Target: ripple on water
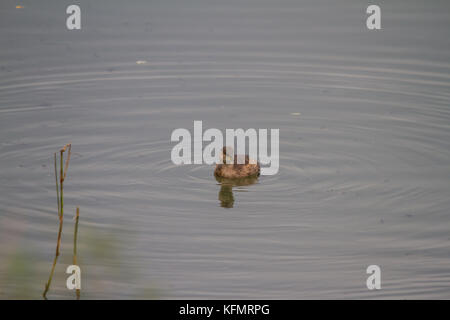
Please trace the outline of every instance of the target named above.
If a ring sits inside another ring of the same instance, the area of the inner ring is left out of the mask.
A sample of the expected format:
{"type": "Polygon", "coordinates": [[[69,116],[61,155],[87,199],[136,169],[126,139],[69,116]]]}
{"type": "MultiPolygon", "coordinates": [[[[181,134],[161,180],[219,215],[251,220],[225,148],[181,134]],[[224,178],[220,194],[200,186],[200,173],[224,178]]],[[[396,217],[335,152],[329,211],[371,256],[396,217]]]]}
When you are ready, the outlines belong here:
{"type": "MultiPolygon", "coordinates": [[[[170,267],[171,273],[198,276],[197,269],[220,288],[222,278],[214,270],[222,270],[224,277],[242,276],[248,286],[252,285],[236,261],[241,261],[254,270],[254,281],[275,278],[269,265],[288,276],[276,272],[282,292],[294,294],[298,287],[289,283],[305,284],[303,274],[308,274],[318,281],[334,261],[353,271],[366,261],[368,250],[380,261],[392,266],[405,251],[414,250],[410,243],[426,224],[421,242],[429,252],[442,251],[441,236],[446,233],[441,222],[450,204],[447,198],[450,153],[449,64],[426,61],[381,59],[377,61],[329,56],[296,56],[261,54],[238,61],[223,53],[214,63],[198,53],[191,53],[197,58],[183,62],[149,62],[144,65],[120,61],[97,68],[53,67],[40,74],[14,73],[7,79],[0,79],[1,125],[0,164],[2,168],[1,208],[8,219],[24,218],[36,224],[36,230],[52,231],[48,224],[54,212],[54,204],[51,156],[57,146],[71,141],[74,151],[67,186],[68,203],[79,203],[90,214],[86,219],[91,224],[106,227],[129,223],[142,232],[134,235],[141,243],[155,245],[140,252],[131,250],[144,266],[153,262],[152,274],[169,281],[165,266],[180,262],[180,267],[170,267]],[[280,128],[280,169],[278,175],[261,177],[253,184],[232,186],[232,194],[213,178],[214,166],[200,165],[175,166],[170,159],[172,129],[183,127],[192,131],[193,120],[202,120],[205,128],[280,128]],[[233,211],[220,208],[224,201],[233,202],[233,211]],[[389,246],[385,253],[379,253],[379,246],[389,246]],[[166,253],[181,254],[178,260],[166,253]]],[[[449,275],[439,269],[430,283],[419,279],[412,283],[416,296],[427,296],[437,292],[448,292],[448,286],[432,290],[440,280],[448,280],[449,275]]],[[[385,297],[407,296],[412,287],[404,281],[387,278],[387,283],[392,286],[385,297]]],[[[345,273],[347,297],[362,295],[351,275],[345,273]]],[[[208,291],[200,285],[179,280],[179,295],[186,293],[182,286],[192,287],[194,297],[208,291]]],[[[307,281],[309,287],[320,296],[340,292],[333,289],[316,287],[307,281]]],[[[414,264],[424,256],[419,253],[407,258],[414,264]]],[[[428,270],[428,263],[410,273],[428,270]]],[[[394,268],[393,273],[400,276],[401,270],[394,268]]],[[[438,255],[441,262],[449,260],[438,255]]]]}

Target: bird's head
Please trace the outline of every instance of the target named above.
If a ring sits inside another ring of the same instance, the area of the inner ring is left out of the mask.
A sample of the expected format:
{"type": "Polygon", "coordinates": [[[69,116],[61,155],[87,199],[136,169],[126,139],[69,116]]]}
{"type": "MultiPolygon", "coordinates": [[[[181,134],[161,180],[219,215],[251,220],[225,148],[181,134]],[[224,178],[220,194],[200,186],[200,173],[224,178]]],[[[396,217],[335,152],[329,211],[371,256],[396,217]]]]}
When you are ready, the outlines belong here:
{"type": "Polygon", "coordinates": [[[234,163],[234,151],[232,147],[228,146],[222,148],[222,152],[220,155],[220,159],[223,164],[230,164],[234,163]]]}

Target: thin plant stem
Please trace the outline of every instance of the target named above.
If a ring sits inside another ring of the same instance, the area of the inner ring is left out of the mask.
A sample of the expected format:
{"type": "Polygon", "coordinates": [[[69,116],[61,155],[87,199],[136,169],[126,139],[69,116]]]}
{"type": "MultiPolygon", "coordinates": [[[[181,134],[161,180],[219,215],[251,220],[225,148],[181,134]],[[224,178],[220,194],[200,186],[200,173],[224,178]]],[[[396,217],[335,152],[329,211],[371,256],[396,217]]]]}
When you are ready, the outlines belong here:
{"type": "Polygon", "coordinates": [[[60,213],[59,217],[60,221],[58,235],[56,251],[56,256],[59,256],[60,252],[60,248],[61,238],[63,226],[63,184],[64,180],[63,175],[63,157],[64,149],[61,149],[60,154],[60,205],[60,213]]]}
{"type": "Polygon", "coordinates": [[[64,147],[66,148],[67,146],[68,150],[67,157],[64,170],[63,180],[65,180],[69,164],[71,153],[71,144],[69,144],[64,147]]]}
{"type": "Polygon", "coordinates": [[[57,262],[59,254],[59,246],[62,228],[61,221],[62,223],[61,214],[61,209],[59,193],[58,188],[58,180],[57,167],[56,154],[55,152],[54,157],[55,175],[56,183],[58,210],[58,215],[60,223],[59,229],[58,236],[56,251],[51,270],[48,281],[47,280],[43,294],[44,299],[47,299],[46,295],[50,287],[57,262]]]}
{"type": "Polygon", "coordinates": [[[60,215],[60,206],[59,189],[58,179],[57,168],[57,155],[58,154],[54,153],[54,162],[55,174],[56,190],[57,198],[58,214],[58,218],[60,215]]]}
{"type": "MultiPolygon", "coordinates": [[[[74,235],[73,254],[73,265],[77,265],[77,237],[78,231],[79,213],[79,208],[78,206],[76,210],[75,223],[74,235]]],[[[76,295],[78,301],[80,298],[80,289],[76,289],[76,295]]]]}
{"type": "Polygon", "coordinates": [[[63,171],[63,166],[64,162],[63,155],[66,149],[69,148],[69,155],[70,157],[70,153],[71,145],[69,144],[65,146],[60,150],[60,170],[59,181],[60,179],[59,188],[59,195],[58,192],[58,180],[57,169],[56,152],[54,156],[55,164],[55,174],[58,203],[59,226],[57,242],[55,256],[52,266],[49,278],[45,286],[43,294],[44,299],[47,299],[46,295],[50,287],[54,272],[60,252],[61,239],[63,226],[63,186],[64,178],[67,172],[69,162],[69,158],[67,160],[65,170],[66,172],[63,171]]]}
{"type": "Polygon", "coordinates": [[[45,291],[44,289],[43,295],[44,299],[48,300],[47,299],[46,295],[50,287],[53,276],[57,261],[58,257],[58,256],[55,255],[55,257],[53,261],[53,263],[50,274],[48,281],[45,286],[45,291]]]}

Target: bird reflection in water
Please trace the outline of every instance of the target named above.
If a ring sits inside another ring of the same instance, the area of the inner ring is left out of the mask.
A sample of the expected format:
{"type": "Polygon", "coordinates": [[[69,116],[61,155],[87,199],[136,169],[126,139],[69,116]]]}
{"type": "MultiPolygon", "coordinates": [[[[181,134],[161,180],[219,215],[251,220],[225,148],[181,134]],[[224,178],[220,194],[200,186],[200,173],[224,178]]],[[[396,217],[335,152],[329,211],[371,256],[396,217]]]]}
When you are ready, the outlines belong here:
{"type": "Polygon", "coordinates": [[[233,208],[234,202],[233,187],[248,186],[256,183],[258,179],[258,176],[247,177],[243,178],[235,179],[229,179],[216,176],[216,180],[221,186],[218,196],[220,203],[221,207],[226,208],[233,208]]]}

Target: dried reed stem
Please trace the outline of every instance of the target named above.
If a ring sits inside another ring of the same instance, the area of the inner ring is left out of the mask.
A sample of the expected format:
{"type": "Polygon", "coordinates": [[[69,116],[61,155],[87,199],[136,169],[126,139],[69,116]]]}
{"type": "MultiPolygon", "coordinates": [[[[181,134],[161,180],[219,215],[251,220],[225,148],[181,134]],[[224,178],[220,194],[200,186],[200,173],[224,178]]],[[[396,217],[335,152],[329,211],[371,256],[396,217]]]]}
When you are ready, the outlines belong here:
{"type": "MultiPolygon", "coordinates": [[[[77,237],[78,231],[79,213],[79,208],[78,206],[76,210],[75,223],[74,235],[73,254],[73,265],[77,265],[77,237]]],[[[76,289],[76,295],[78,301],[80,298],[80,289],[76,289]]]]}
{"type": "Polygon", "coordinates": [[[59,190],[58,178],[57,169],[57,155],[58,154],[54,153],[54,160],[55,176],[56,188],[57,198],[58,216],[59,218],[60,214],[60,207],[59,190]]]}
{"type": "Polygon", "coordinates": [[[66,176],[70,158],[71,144],[66,144],[60,151],[60,171],[59,180],[60,178],[59,187],[59,194],[58,191],[58,180],[57,169],[56,152],[54,156],[55,168],[56,189],[57,191],[58,205],[59,227],[58,234],[57,243],[54,261],[53,262],[52,267],[48,281],[45,286],[43,294],[44,299],[47,299],[46,295],[50,287],[56,265],[58,257],[59,257],[63,224],[63,183],[66,176]],[[64,162],[63,155],[68,147],[68,158],[67,158],[64,170],[63,171],[63,166],[64,162]]]}

